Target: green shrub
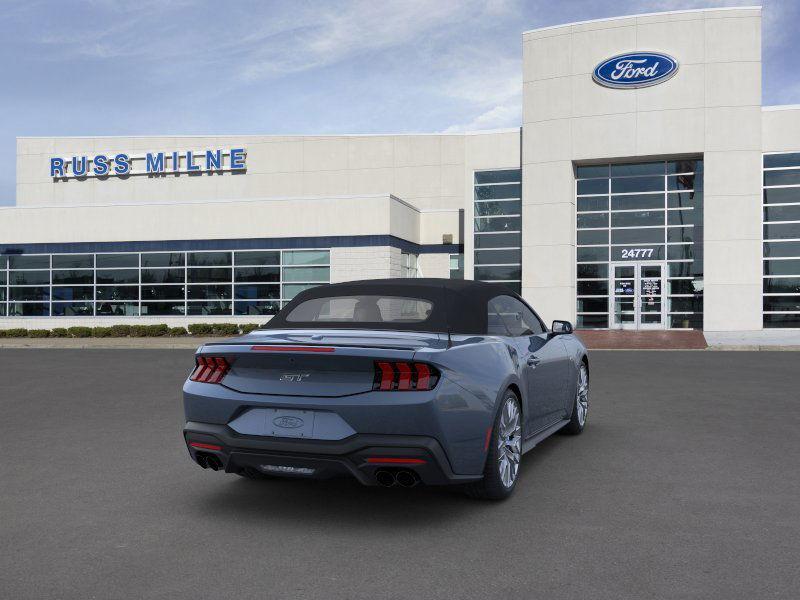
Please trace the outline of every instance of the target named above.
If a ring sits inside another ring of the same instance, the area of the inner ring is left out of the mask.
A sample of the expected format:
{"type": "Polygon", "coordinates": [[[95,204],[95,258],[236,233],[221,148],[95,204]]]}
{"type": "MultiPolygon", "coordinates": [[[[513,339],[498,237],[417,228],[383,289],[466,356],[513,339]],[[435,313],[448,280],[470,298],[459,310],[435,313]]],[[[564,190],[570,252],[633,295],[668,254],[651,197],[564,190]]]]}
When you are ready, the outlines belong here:
{"type": "Polygon", "coordinates": [[[6,337],[6,330],[0,330],[0,338],[2,338],[6,337]]]}
{"type": "Polygon", "coordinates": [[[148,333],[148,329],[146,325],[130,325],[130,331],[129,335],[132,337],[147,337],[148,333]]]}
{"type": "Polygon", "coordinates": [[[99,338],[106,338],[112,336],[112,327],[94,327],[92,330],[92,337],[99,338]]]}
{"type": "Polygon", "coordinates": [[[131,326],[129,325],[117,324],[110,327],[112,337],[127,337],[131,335],[131,326]]]}
{"type": "Polygon", "coordinates": [[[188,334],[186,328],[182,327],[171,327],[168,331],[167,336],[173,337],[184,336],[188,334]]]}
{"type": "Polygon", "coordinates": [[[239,334],[239,329],[237,324],[231,323],[217,323],[212,325],[212,335],[226,336],[235,335],[239,334]]]}
{"type": "Polygon", "coordinates": [[[83,326],[75,326],[67,329],[68,334],[72,337],[77,338],[87,338],[92,336],[92,328],[83,326]]]}
{"type": "Polygon", "coordinates": [[[262,327],[258,324],[243,324],[240,326],[240,330],[242,334],[248,334],[262,327]]]}
{"type": "Polygon", "coordinates": [[[5,337],[9,337],[13,338],[20,337],[27,337],[28,334],[28,330],[24,328],[13,328],[5,330],[5,337]]]}
{"type": "Polygon", "coordinates": [[[28,337],[35,338],[45,338],[50,337],[50,331],[45,329],[37,329],[33,330],[28,330],[28,337]]]}
{"type": "Polygon", "coordinates": [[[69,336],[68,330],[65,328],[55,328],[50,331],[50,337],[64,338],[69,336]]]}
{"type": "Polygon", "coordinates": [[[169,329],[168,325],[164,324],[158,324],[154,325],[147,325],[147,337],[158,337],[165,336],[169,333],[169,329]]]}
{"type": "Polygon", "coordinates": [[[191,335],[195,335],[199,336],[206,335],[211,335],[213,331],[213,327],[211,324],[203,323],[195,323],[188,326],[188,330],[191,335]]]}

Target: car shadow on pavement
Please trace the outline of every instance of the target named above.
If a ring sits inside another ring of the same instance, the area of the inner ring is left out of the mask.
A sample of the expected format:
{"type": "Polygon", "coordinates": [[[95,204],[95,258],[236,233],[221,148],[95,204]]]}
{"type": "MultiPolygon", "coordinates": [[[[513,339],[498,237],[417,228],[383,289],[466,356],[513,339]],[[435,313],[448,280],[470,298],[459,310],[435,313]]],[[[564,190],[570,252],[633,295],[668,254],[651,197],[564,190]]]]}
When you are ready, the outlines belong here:
{"type": "Polygon", "coordinates": [[[558,452],[569,446],[563,436],[553,436],[525,455],[521,467],[521,478],[513,496],[501,503],[470,498],[454,486],[418,486],[414,488],[400,488],[366,487],[349,478],[339,478],[320,481],[282,478],[263,480],[249,480],[230,474],[208,473],[213,479],[201,493],[193,493],[185,508],[197,511],[199,517],[221,521],[232,519],[241,525],[242,521],[265,525],[288,520],[301,521],[309,527],[340,527],[344,529],[386,527],[394,530],[399,527],[421,530],[432,524],[473,517],[478,513],[508,504],[535,500],[534,488],[548,483],[540,478],[541,467],[549,461],[558,461],[558,452]]]}

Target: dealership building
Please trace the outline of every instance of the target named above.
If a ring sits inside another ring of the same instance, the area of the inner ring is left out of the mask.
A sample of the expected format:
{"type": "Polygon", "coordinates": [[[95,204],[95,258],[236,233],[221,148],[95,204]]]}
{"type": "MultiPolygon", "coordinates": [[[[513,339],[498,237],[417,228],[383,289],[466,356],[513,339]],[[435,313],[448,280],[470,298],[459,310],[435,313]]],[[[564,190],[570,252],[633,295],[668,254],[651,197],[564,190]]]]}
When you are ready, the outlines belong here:
{"type": "Polygon", "coordinates": [[[761,11],[760,7],[685,11],[622,17],[543,28],[522,33],[523,120],[517,129],[459,134],[18,138],[16,206],[0,209],[0,328],[92,325],[129,322],[185,324],[206,321],[263,322],[303,288],[331,282],[388,277],[450,277],[504,282],[531,303],[544,319],[568,319],[585,329],[687,329],[726,332],[800,328],[800,106],[762,106],[761,11]]]}

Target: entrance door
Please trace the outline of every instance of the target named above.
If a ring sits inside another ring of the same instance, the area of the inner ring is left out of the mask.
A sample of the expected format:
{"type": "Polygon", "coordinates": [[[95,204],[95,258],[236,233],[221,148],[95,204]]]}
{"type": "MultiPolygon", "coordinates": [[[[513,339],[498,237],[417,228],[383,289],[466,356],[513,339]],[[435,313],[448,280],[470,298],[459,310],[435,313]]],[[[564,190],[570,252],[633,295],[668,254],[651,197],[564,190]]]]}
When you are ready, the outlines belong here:
{"type": "Polygon", "coordinates": [[[628,262],[624,263],[612,263],[612,293],[610,297],[612,319],[611,328],[626,329],[664,329],[666,325],[665,306],[663,295],[666,267],[665,263],[637,262],[628,262]]]}

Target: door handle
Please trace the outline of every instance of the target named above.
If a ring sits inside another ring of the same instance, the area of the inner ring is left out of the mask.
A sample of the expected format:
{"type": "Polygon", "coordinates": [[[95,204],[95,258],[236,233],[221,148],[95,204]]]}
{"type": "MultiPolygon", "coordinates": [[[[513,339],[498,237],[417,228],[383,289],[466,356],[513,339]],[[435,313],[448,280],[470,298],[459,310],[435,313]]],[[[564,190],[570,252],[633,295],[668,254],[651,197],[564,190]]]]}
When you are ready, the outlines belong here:
{"type": "Polygon", "coordinates": [[[534,355],[529,355],[527,359],[527,364],[532,367],[536,366],[541,362],[540,358],[534,355]]]}

